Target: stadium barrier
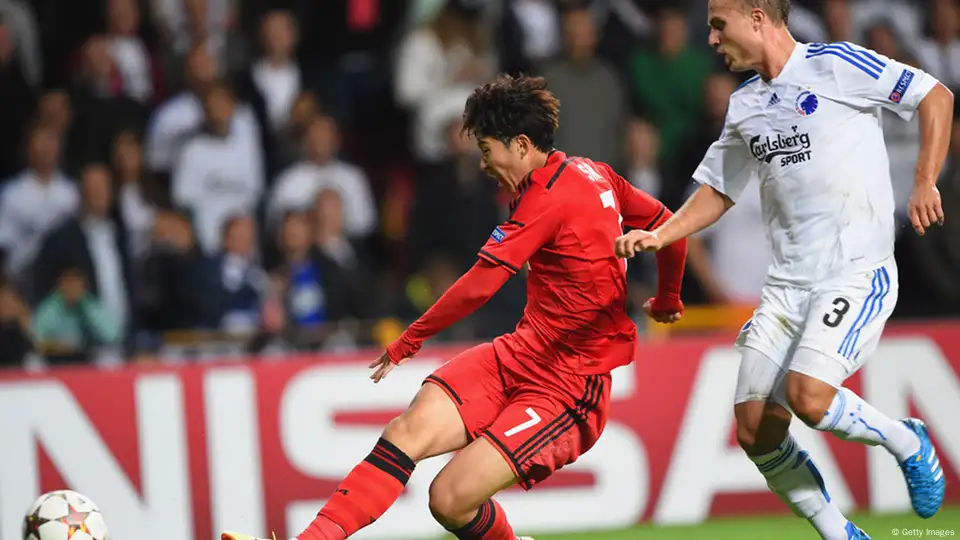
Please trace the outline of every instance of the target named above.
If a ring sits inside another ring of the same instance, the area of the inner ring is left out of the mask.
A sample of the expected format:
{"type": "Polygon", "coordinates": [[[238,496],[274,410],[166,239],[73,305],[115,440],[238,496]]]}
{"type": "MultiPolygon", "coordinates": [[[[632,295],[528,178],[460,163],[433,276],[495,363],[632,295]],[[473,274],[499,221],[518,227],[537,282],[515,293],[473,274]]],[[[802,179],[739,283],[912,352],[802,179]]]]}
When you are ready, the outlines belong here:
{"type": "MultiPolygon", "coordinates": [[[[23,512],[35,497],[47,490],[68,487],[90,496],[104,512],[115,540],[208,540],[223,528],[288,537],[307,523],[342,476],[369,451],[384,423],[407,405],[425,375],[464,347],[429,348],[377,386],[369,382],[366,365],[376,352],[181,366],[132,366],[119,369],[70,368],[42,373],[3,373],[0,382],[0,538],[17,539],[23,512]]],[[[712,516],[787,512],[766,490],[763,478],[737,448],[733,436],[732,401],[738,358],[728,339],[694,338],[647,342],[639,346],[637,363],[615,372],[612,413],[601,442],[583,458],[531,492],[509,490],[499,498],[519,531],[566,531],[623,528],[644,520],[662,524],[695,523],[712,516]]],[[[948,500],[959,504],[960,432],[960,323],[893,327],[868,365],[850,381],[850,387],[891,416],[923,416],[933,432],[948,479],[948,500]]],[[[908,510],[909,503],[899,470],[884,450],[844,442],[797,425],[796,436],[818,462],[832,497],[843,507],[883,512],[908,510]]],[[[395,508],[356,538],[429,538],[441,535],[427,511],[428,486],[447,458],[422,462],[395,508]]]]}

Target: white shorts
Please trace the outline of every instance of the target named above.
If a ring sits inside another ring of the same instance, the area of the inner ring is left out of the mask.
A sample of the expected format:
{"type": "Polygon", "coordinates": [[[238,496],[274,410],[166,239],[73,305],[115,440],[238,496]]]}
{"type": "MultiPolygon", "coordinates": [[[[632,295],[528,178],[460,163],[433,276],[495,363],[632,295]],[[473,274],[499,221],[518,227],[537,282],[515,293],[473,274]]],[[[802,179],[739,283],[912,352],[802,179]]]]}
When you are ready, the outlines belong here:
{"type": "Polygon", "coordinates": [[[764,287],[760,304],[753,316],[742,328],[736,343],[739,348],[753,349],[773,361],[771,366],[742,366],[738,377],[736,403],[761,400],[771,395],[786,371],[796,371],[838,387],[861,367],[866,358],[876,350],[884,327],[894,309],[898,296],[898,273],[895,261],[892,257],[873,270],[836,277],[806,289],[769,285],[764,287]],[[808,349],[816,354],[795,354],[798,349],[808,349]]]}

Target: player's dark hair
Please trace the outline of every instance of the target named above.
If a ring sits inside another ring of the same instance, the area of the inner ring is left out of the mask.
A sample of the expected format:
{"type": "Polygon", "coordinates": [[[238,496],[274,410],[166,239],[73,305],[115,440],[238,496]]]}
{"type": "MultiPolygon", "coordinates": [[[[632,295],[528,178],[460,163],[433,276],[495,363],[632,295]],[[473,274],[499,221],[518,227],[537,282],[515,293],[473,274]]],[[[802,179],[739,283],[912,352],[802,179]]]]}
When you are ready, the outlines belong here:
{"type": "Polygon", "coordinates": [[[557,97],[547,89],[547,80],[541,77],[500,75],[495,80],[476,89],[468,99],[464,108],[462,132],[473,136],[478,139],[489,137],[497,139],[506,144],[513,139],[521,135],[527,136],[538,150],[545,152],[553,149],[555,133],[559,125],[559,115],[560,103],[557,97]]]}
{"type": "Polygon", "coordinates": [[[780,23],[787,25],[788,23],[791,0],[740,0],[744,7],[750,9],[760,9],[766,13],[775,23],[780,23]]]}

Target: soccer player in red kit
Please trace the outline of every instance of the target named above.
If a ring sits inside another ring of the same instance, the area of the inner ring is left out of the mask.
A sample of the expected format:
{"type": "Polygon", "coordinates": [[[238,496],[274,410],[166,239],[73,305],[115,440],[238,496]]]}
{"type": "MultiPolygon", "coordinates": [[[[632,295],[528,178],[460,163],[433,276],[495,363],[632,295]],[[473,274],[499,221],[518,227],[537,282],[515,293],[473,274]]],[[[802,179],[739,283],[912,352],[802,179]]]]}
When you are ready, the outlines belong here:
{"type": "MultiPolygon", "coordinates": [[[[512,276],[529,262],[527,307],[515,331],[461,353],[428,376],[408,410],[388,424],[372,452],[346,478],[298,540],[343,540],[378,519],[400,496],[418,461],[459,450],[430,486],[430,510],[438,521],[458,538],[508,540],[517,538],[493,495],[517,483],[528,490],[589,450],[599,438],[607,421],[612,369],[633,361],[638,333],[627,313],[626,263],[615,255],[614,245],[624,226],[651,230],[672,215],[663,204],[627,183],[607,165],[553,150],[554,134],[558,126],[559,103],[542,78],[503,76],[473,92],[464,109],[464,130],[476,138],[482,152],[482,169],[515,194],[509,219],[495,229],[479,253],[478,262],[371,364],[375,383],[418,352],[423,342],[482,306],[512,276]]],[[[658,252],[658,294],[644,306],[648,314],[659,322],[675,322],[684,311],[679,295],[687,246],[682,240],[658,252]]],[[[248,536],[224,533],[223,540],[248,540],[248,536]]]]}

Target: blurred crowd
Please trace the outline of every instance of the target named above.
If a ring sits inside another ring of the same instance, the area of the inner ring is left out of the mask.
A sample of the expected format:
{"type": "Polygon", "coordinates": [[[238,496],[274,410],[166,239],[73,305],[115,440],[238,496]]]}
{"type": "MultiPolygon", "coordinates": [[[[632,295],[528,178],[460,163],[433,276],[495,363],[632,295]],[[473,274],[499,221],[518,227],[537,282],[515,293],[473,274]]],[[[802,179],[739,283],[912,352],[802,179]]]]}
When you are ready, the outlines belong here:
{"type": "MultiPolygon", "coordinates": [[[[480,171],[475,143],[460,135],[460,114],[468,93],[498,72],[543,74],[563,103],[557,148],[609,163],[632,183],[677,209],[692,190],[690,175],[721,128],[728,98],[746,74],[730,74],[706,44],[705,0],[0,0],[0,247],[3,277],[0,292],[0,365],[16,366],[33,357],[48,363],[87,361],[98,351],[147,360],[169,347],[226,341],[248,351],[338,349],[383,342],[428,307],[475,259],[475,253],[504,215],[504,195],[480,171]]],[[[928,71],[953,88],[960,87],[960,13],[955,0],[794,0],[789,24],[798,40],[811,42],[851,40],[928,71]]],[[[684,294],[687,305],[756,303],[768,263],[755,185],[721,222],[692,241],[684,294]]],[[[900,316],[960,315],[960,209],[960,141],[956,142],[940,183],[947,223],[921,239],[902,229],[898,246],[901,274],[900,316]]],[[[511,329],[523,311],[525,285],[519,275],[480,311],[442,337],[450,340],[486,338],[511,329]]],[[[899,208],[905,209],[919,146],[918,124],[890,115],[883,122],[899,208]]],[[[655,265],[647,258],[630,268],[634,309],[655,289],[655,265]]]]}

